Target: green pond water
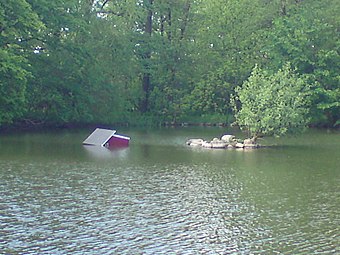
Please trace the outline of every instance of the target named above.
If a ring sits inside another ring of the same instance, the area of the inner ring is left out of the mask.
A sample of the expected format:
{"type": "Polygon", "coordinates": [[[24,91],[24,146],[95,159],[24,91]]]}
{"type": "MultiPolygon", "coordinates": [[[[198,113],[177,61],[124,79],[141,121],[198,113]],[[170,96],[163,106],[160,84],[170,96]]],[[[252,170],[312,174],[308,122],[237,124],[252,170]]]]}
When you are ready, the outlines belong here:
{"type": "Polygon", "coordinates": [[[147,130],[121,128],[119,132],[131,137],[130,147],[123,149],[115,150],[81,145],[92,129],[0,134],[0,254],[340,254],[340,131],[311,130],[301,136],[276,139],[268,138],[260,142],[276,146],[252,150],[213,150],[186,146],[185,141],[189,138],[211,139],[233,131],[217,128],[167,128],[147,130]]]}

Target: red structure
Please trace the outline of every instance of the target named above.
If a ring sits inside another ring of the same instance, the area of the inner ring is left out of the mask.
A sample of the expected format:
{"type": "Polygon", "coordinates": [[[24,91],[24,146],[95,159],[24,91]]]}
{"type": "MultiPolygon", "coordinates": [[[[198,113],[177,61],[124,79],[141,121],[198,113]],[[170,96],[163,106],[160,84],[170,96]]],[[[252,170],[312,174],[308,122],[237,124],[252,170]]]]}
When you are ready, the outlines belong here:
{"type": "Polygon", "coordinates": [[[129,146],[130,137],[125,136],[116,134],[116,130],[115,130],[96,128],[83,142],[84,145],[91,145],[100,146],[108,148],[118,148],[125,147],[129,146]]]}
{"type": "Polygon", "coordinates": [[[128,147],[129,145],[130,138],[122,135],[114,134],[113,134],[109,140],[108,140],[104,146],[109,148],[118,147],[128,147]]]}

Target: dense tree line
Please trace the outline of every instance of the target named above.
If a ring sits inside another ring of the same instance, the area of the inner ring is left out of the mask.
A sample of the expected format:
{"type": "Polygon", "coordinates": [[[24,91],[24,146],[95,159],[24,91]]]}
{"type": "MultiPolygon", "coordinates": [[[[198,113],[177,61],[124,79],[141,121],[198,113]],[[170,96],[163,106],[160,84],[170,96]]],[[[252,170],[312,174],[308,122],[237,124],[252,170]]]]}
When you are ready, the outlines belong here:
{"type": "Polygon", "coordinates": [[[224,122],[231,121],[232,112],[231,97],[248,79],[254,67],[259,65],[268,75],[276,73],[289,63],[296,73],[311,89],[311,102],[309,112],[311,124],[334,126],[340,123],[340,39],[340,6],[338,0],[239,0],[119,0],[8,0],[0,2],[0,125],[15,123],[41,124],[88,123],[105,123],[128,122],[136,124],[155,123],[170,121],[193,121],[202,120],[224,122]]]}

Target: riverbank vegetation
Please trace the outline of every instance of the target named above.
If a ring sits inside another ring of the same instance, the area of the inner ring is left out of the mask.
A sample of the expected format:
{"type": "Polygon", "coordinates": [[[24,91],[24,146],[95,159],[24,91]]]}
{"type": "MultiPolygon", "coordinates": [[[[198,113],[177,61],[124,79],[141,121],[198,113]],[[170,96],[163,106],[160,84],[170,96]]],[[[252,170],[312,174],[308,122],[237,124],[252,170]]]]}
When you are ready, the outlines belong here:
{"type": "MultiPolygon", "coordinates": [[[[232,95],[269,94],[268,87],[249,87],[253,92],[243,90],[250,84],[253,67],[257,66],[273,77],[290,64],[298,83],[284,83],[280,85],[301,89],[301,85],[308,87],[309,100],[308,109],[298,109],[304,113],[297,120],[304,124],[308,118],[308,125],[334,127],[340,125],[340,36],[340,7],[336,0],[275,0],[271,1],[257,0],[224,1],[220,0],[203,1],[199,0],[126,0],[122,1],[100,0],[9,0],[0,2],[0,126],[17,124],[34,126],[45,125],[129,123],[135,125],[188,122],[233,123],[232,95]]],[[[235,118],[246,118],[241,111],[235,118]]],[[[273,111],[278,105],[268,105],[273,111]]],[[[236,98],[239,108],[241,102],[236,98]]]]}

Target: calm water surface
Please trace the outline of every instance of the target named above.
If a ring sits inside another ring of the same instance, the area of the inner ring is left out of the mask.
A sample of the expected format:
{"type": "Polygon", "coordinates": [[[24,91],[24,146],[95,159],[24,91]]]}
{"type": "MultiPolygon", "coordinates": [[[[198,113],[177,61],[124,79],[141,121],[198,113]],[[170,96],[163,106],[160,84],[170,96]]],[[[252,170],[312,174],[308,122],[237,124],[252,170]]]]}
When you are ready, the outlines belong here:
{"type": "Polygon", "coordinates": [[[244,151],[199,149],[184,146],[186,139],[196,137],[208,139],[222,135],[226,130],[219,128],[185,128],[177,129],[166,128],[154,130],[120,130],[131,137],[130,148],[111,151],[103,148],[85,147],[80,144],[92,130],[78,130],[32,133],[0,134],[0,254],[340,254],[340,232],[340,132],[310,131],[302,136],[282,139],[266,139],[264,143],[278,145],[274,148],[244,151]]]}

